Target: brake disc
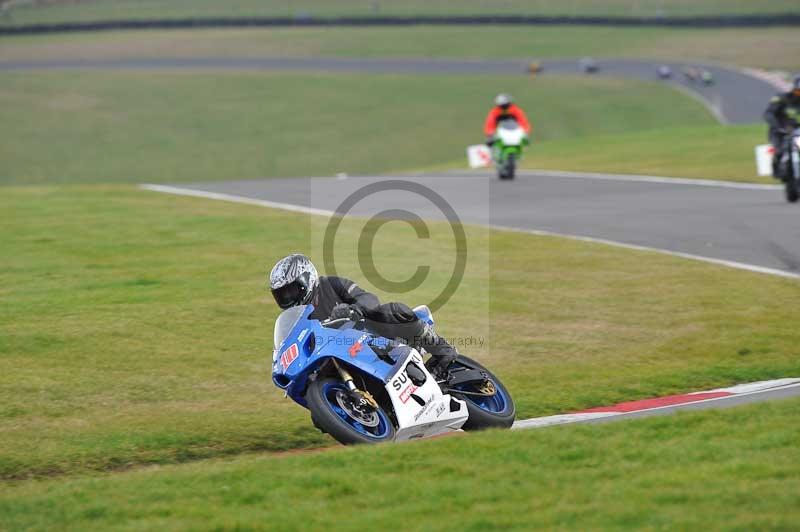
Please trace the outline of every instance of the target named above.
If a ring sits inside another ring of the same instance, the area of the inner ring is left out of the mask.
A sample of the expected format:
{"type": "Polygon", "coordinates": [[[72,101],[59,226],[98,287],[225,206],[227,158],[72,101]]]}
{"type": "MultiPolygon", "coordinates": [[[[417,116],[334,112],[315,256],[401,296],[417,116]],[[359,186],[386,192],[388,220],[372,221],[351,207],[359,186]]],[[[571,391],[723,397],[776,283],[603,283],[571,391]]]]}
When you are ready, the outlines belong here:
{"type": "Polygon", "coordinates": [[[377,427],[381,421],[376,411],[366,411],[360,406],[353,404],[352,399],[343,391],[337,390],[336,395],[336,400],[338,404],[349,416],[365,426],[370,427],[377,427]]]}

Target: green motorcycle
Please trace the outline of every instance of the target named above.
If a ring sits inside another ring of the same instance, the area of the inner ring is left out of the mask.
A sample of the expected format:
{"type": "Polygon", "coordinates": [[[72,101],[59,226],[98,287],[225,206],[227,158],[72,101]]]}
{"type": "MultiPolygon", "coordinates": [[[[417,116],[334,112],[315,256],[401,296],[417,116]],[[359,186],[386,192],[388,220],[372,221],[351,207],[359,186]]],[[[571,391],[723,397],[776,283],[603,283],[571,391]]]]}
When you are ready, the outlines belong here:
{"type": "Polygon", "coordinates": [[[504,180],[510,180],[514,179],[516,166],[522,155],[522,147],[529,144],[529,139],[527,134],[517,121],[512,119],[507,119],[498,123],[497,129],[492,142],[493,157],[497,170],[499,179],[504,180]]]}

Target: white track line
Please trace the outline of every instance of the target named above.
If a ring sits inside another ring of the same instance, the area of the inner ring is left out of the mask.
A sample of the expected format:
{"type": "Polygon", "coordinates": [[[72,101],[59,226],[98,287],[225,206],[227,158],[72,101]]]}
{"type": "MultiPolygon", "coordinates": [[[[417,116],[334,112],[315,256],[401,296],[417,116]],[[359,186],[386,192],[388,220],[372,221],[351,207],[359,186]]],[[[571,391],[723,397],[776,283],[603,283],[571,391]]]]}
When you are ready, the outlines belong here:
{"type": "Polygon", "coordinates": [[[783,378],[766,381],[761,381],[736,385],[729,387],[715,389],[704,392],[694,392],[687,395],[708,393],[725,392],[736,394],[745,394],[753,392],[769,390],[776,388],[800,385],[800,378],[783,378]]]}
{"type": "Polygon", "coordinates": [[[792,84],[788,80],[788,73],[785,77],[779,72],[771,72],[763,70],[748,68],[740,68],[739,72],[760,80],[772,85],[778,92],[788,92],[791,88],[792,84]]]}
{"type": "MultiPolygon", "coordinates": [[[[590,412],[566,414],[521,420],[514,423],[511,429],[525,429],[585,422],[601,418],[609,418],[623,416],[629,416],[634,413],[649,412],[656,413],[674,411],[686,407],[730,400],[736,397],[756,395],[778,389],[789,389],[800,388],[800,384],[797,379],[779,379],[783,381],[793,381],[795,384],[778,384],[771,386],[763,386],[764,383],[769,381],[751,384],[756,386],[756,389],[742,392],[734,392],[730,395],[657,407],[625,412],[590,412]]],[[[746,390],[747,384],[739,385],[746,390]]],[[[694,392],[698,394],[710,392],[694,392]]]]}
{"type": "MultiPolygon", "coordinates": [[[[752,272],[777,276],[793,279],[800,279],[800,274],[772,268],[726,260],[707,257],[669,250],[626,243],[580,235],[574,235],[541,230],[519,228],[497,225],[476,224],[490,229],[514,232],[539,236],[562,238],[579,241],[606,245],[639,251],[653,252],[752,272]]],[[[271,208],[313,215],[328,216],[335,215],[334,211],[307,207],[284,203],[261,200],[234,195],[196,190],[171,186],[146,184],[139,187],[146,190],[179,195],[203,198],[271,208]]]]}
{"type": "Polygon", "coordinates": [[[730,123],[719,105],[706,98],[704,95],[676,82],[673,82],[668,85],[685,95],[696,100],[704,106],[717,120],[721,125],[730,125],[730,123]]]}
{"type": "Polygon", "coordinates": [[[139,188],[147,190],[178,195],[196,197],[252,205],[307,214],[325,216],[333,216],[334,211],[318,209],[290,204],[254,199],[241,196],[190,189],[170,186],[149,184],[143,184],[139,188]]]}
{"type": "Polygon", "coordinates": [[[617,416],[619,414],[615,412],[597,412],[595,413],[582,413],[555,415],[515,421],[511,428],[513,430],[536,428],[557,425],[576,423],[601,418],[617,416]]]}
{"type": "Polygon", "coordinates": [[[608,245],[633,250],[651,252],[724,266],[731,268],[794,279],[800,279],[800,274],[778,269],[738,262],[696,255],[664,249],[632,244],[592,237],[567,234],[541,230],[528,229],[494,225],[487,225],[492,229],[536,235],[537,236],[555,237],[585,242],[608,245]]]}
{"type": "Polygon", "coordinates": [[[642,175],[631,174],[627,175],[564,171],[529,169],[517,172],[517,176],[534,177],[553,177],[579,179],[591,179],[612,181],[653,183],[677,185],[687,185],[722,188],[771,191],[782,190],[784,186],[778,185],[751,183],[717,180],[696,179],[642,175]]]}

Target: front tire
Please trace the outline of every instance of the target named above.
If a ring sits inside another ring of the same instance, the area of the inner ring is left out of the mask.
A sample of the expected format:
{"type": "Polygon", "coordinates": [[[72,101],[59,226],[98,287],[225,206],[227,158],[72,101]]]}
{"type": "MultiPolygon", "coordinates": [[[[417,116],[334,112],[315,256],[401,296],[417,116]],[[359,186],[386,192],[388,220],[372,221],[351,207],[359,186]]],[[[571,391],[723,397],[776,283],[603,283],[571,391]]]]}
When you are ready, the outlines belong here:
{"type": "MultiPolygon", "coordinates": [[[[450,367],[451,371],[459,367],[482,370],[487,373],[496,391],[495,396],[485,397],[466,394],[459,394],[457,390],[451,389],[450,393],[455,397],[465,401],[470,416],[461,429],[468,430],[481,430],[491,428],[511,428],[515,419],[515,406],[511,395],[502,383],[492,372],[476,361],[460,354],[458,358],[450,367]]],[[[467,388],[469,384],[462,389],[466,391],[474,391],[467,388]]]]}
{"type": "Polygon", "coordinates": [[[516,162],[516,154],[512,153],[507,156],[506,171],[507,179],[513,180],[515,176],[516,162]]]}
{"type": "Polygon", "coordinates": [[[506,154],[502,161],[498,166],[498,175],[499,179],[504,180],[510,180],[514,179],[515,165],[515,154],[511,153],[506,154]]]}
{"type": "Polygon", "coordinates": [[[497,169],[498,177],[501,180],[505,180],[508,178],[507,169],[507,164],[505,160],[504,160],[497,165],[497,169]]]}
{"type": "Polygon", "coordinates": [[[345,445],[368,443],[378,443],[386,441],[393,441],[395,436],[395,427],[387,414],[382,408],[372,409],[368,412],[358,410],[351,402],[346,385],[338,379],[330,378],[323,378],[311,382],[306,393],[306,399],[315,426],[323,432],[330,434],[333,438],[345,445]]]}

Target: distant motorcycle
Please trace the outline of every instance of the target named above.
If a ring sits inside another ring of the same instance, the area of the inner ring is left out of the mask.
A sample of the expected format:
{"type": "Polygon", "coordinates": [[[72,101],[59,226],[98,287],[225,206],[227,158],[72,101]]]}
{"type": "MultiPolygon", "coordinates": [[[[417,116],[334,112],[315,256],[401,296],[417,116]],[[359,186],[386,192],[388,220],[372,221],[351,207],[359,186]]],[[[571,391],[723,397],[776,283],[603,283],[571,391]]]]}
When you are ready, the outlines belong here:
{"type": "Polygon", "coordinates": [[[703,69],[700,74],[700,79],[703,83],[704,85],[709,86],[713,84],[714,83],[714,79],[713,74],[709,71],[705,69],[703,69]]]}
{"type": "Polygon", "coordinates": [[[587,74],[595,73],[599,71],[599,66],[596,60],[590,57],[584,57],[579,62],[579,66],[581,71],[587,74]]]}
{"type": "MultiPolygon", "coordinates": [[[[379,336],[367,330],[364,320],[354,321],[348,318],[320,321],[308,318],[315,308],[310,305],[288,308],[277,318],[275,326],[272,377],[275,385],[294,401],[310,410],[313,424],[343,444],[372,443],[428,437],[461,429],[509,428],[515,419],[515,407],[511,396],[500,380],[481,364],[463,355],[450,365],[445,376],[438,381],[426,368],[422,353],[405,344],[379,336]]],[[[421,320],[433,327],[433,315],[425,305],[413,310],[421,320]]]]}
{"type": "Polygon", "coordinates": [[[784,145],[781,158],[777,162],[776,167],[776,176],[784,182],[785,190],[785,195],[788,202],[793,203],[797,202],[800,195],[800,125],[785,136],[784,145]]]}
{"type": "Polygon", "coordinates": [[[514,179],[517,162],[521,159],[522,153],[522,147],[529,144],[528,136],[524,129],[520,126],[516,120],[510,119],[499,121],[492,145],[493,157],[500,180],[510,180],[514,179]]]}
{"type": "Polygon", "coordinates": [[[541,62],[537,61],[532,61],[534,62],[529,63],[527,70],[528,73],[532,76],[542,72],[543,68],[543,66],[541,62]]]}
{"type": "Polygon", "coordinates": [[[657,76],[663,80],[670,79],[672,75],[672,69],[667,65],[660,65],[657,69],[657,76]]]}
{"type": "Polygon", "coordinates": [[[683,69],[683,74],[687,81],[692,82],[696,81],[700,77],[700,73],[696,67],[687,67],[683,69]]]}

